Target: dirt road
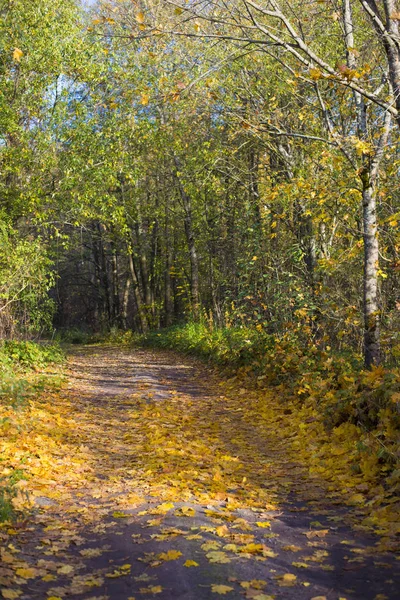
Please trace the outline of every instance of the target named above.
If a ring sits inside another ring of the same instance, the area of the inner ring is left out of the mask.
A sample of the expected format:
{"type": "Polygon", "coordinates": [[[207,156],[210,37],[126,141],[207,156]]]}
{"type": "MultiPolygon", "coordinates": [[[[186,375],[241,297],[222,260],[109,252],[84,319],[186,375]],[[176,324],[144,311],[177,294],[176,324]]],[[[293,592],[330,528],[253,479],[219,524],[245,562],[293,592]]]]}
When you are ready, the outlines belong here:
{"type": "Polygon", "coordinates": [[[36,600],[67,598],[126,600],[157,597],[161,600],[249,599],[258,600],[280,599],[379,600],[399,598],[399,563],[391,553],[377,553],[376,538],[349,526],[349,508],[344,506],[301,466],[289,458],[275,421],[269,429],[251,421],[246,412],[247,390],[235,389],[235,381],[226,385],[203,365],[167,352],[94,347],[76,349],[70,356],[69,386],[51,399],[51,419],[32,422],[32,432],[44,445],[28,460],[38,476],[30,485],[33,502],[32,518],[3,534],[0,585],[3,597],[36,600]]]}

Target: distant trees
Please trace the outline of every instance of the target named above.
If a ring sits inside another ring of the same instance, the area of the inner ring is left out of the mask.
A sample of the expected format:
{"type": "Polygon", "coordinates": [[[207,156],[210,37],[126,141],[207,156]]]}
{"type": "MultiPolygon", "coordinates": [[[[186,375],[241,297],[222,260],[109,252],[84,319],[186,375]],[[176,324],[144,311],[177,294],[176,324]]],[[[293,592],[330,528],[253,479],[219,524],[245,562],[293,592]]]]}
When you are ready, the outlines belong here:
{"type": "MultiPolygon", "coordinates": [[[[231,2],[103,1],[89,13],[79,12],[74,2],[50,4],[47,0],[36,0],[20,12],[14,29],[25,33],[9,42],[1,57],[5,90],[1,180],[4,221],[22,239],[42,245],[55,262],[56,288],[52,294],[58,305],[57,325],[99,328],[121,327],[144,331],[184,319],[201,319],[220,326],[249,325],[280,335],[292,331],[302,343],[363,351],[367,367],[398,358],[399,313],[396,294],[399,284],[398,116],[396,78],[396,15],[392,6],[380,25],[370,12],[378,9],[367,2],[265,3],[242,0],[231,2]],[[40,13],[50,28],[35,29],[35,19],[40,13]]],[[[4,3],[3,12],[7,19],[16,19],[4,3]]],[[[50,274],[50,263],[43,263],[45,272],[50,274]]]]}

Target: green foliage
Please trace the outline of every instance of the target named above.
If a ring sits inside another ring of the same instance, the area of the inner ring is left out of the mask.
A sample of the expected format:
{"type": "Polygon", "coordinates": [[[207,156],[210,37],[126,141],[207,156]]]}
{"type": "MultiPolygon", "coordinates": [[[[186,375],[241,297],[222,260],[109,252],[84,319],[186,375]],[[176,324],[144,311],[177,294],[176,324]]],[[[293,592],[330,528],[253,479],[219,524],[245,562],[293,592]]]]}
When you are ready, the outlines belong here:
{"type": "Polygon", "coordinates": [[[19,233],[8,225],[6,221],[0,218],[0,331],[3,336],[10,336],[22,329],[29,332],[38,331],[42,329],[50,329],[54,310],[54,303],[47,295],[48,291],[54,282],[54,277],[50,270],[52,265],[42,241],[19,233]]]}
{"type": "Polygon", "coordinates": [[[23,405],[26,398],[29,394],[48,386],[53,379],[45,375],[41,376],[40,371],[53,364],[61,364],[65,359],[65,355],[58,344],[40,344],[30,341],[5,340],[0,345],[0,403],[11,404],[16,407],[23,405]]]}
{"type": "Polygon", "coordinates": [[[5,356],[16,366],[23,368],[24,370],[34,368],[39,369],[54,363],[59,364],[63,361],[65,357],[63,352],[59,345],[55,344],[40,344],[30,341],[25,341],[5,340],[1,349],[5,356]]]}

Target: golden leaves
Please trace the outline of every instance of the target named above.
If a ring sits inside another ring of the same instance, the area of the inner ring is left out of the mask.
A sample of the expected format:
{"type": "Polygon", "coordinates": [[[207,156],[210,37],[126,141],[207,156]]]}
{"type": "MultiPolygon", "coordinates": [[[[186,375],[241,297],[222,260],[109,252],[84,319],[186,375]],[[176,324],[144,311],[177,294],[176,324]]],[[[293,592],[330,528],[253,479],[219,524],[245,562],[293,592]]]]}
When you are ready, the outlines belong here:
{"type": "Polygon", "coordinates": [[[186,560],[183,566],[189,568],[193,567],[197,567],[200,565],[196,561],[189,559],[187,560],[186,560]]]}
{"type": "Polygon", "coordinates": [[[174,514],[178,517],[194,517],[196,513],[196,512],[192,507],[188,506],[182,506],[182,507],[176,510],[174,514]]]}
{"type": "Polygon", "coordinates": [[[290,552],[298,552],[302,550],[302,547],[295,545],[286,545],[282,547],[282,550],[290,552]]]}
{"type": "Polygon", "coordinates": [[[104,553],[104,549],[100,548],[86,548],[88,549],[83,549],[79,551],[79,552],[82,556],[90,558],[99,556],[104,553]]]}
{"type": "Polygon", "coordinates": [[[18,62],[19,63],[24,54],[24,52],[18,48],[15,48],[13,52],[13,57],[14,61],[18,62]]]}
{"type": "Polygon", "coordinates": [[[231,560],[224,551],[211,551],[206,554],[206,556],[210,563],[222,564],[226,564],[231,562],[231,560]]]}
{"type": "Polygon", "coordinates": [[[155,508],[149,511],[148,510],[149,514],[158,515],[164,515],[168,513],[173,507],[174,509],[174,503],[170,502],[166,502],[159,505],[155,508]]]}
{"type": "Polygon", "coordinates": [[[74,570],[74,568],[70,565],[64,565],[58,569],[57,572],[58,574],[65,575],[71,574],[74,570]]]}
{"type": "Polygon", "coordinates": [[[234,588],[230,586],[218,584],[212,584],[211,587],[211,591],[214,593],[221,594],[219,595],[224,595],[232,591],[233,591],[234,588]]]}
{"type": "Polygon", "coordinates": [[[161,553],[157,555],[157,558],[162,561],[171,561],[176,560],[180,557],[182,556],[182,552],[175,550],[171,549],[166,552],[161,553]]]}
{"type": "Polygon", "coordinates": [[[115,570],[111,572],[106,574],[105,576],[110,579],[117,578],[128,575],[130,573],[131,569],[131,565],[129,564],[125,564],[121,566],[116,568],[115,570]]]}
{"type": "Polygon", "coordinates": [[[274,577],[277,581],[277,584],[281,587],[291,587],[295,585],[297,580],[297,576],[293,574],[288,573],[274,577]]]}
{"type": "Polygon", "coordinates": [[[268,583],[264,580],[252,580],[248,581],[243,581],[239,584],[244,588],[247,589],[251,588],[259,590],[263,589],[267,584],[268,583]]]}
{"type": "Polygon", "coordinates": [[[145,588],[140,588],[140,593],[143,594],[147,594],[156,595],[162,593],[163,589],[161,585],[155,585],[157,586],[152,586],[145,588]]]}
{"type": "Polygon", "coordinates": [[[24,579],[32,579],[38,577],[38,574],[36,570],[31,568],[19,568],[15,570],[16,574],[17,575],[24,579]]]}
{"type": "Polygon", "coordinates": [[[303,533],[309,539],[318,538],[322,538],[326,536],[329,532],[330,531],[327,529],[323,530],[315,530],[303,533]]]}
{"type": "Polygon", "coordinates": [[[264,528],[269,528],[271,527],[271,523],[268,521],[263,522],[257,521],[259,522],[256,522],[257,527],[264,528]]]}
{"type": "Polygon", "coordinates": [[[7,600],[14,600],[18,598],[18,597],[22,595],[22,591],[17,589],[1,589],[2,596],[7,600]]]}

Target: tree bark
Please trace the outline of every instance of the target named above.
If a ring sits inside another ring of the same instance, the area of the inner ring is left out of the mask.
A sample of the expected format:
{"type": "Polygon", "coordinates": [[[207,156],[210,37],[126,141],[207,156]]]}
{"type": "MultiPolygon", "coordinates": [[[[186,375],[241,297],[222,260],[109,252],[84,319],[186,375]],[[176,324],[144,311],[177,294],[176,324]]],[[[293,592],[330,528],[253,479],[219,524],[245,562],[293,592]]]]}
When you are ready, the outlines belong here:
{"type": "Polygon", "coordinates": [[[380,363],[381,359],[380,340],[380,325],[378,297],[378,278],[379,248],[377,232],[376,198],[374,186],[369,177],[365,177],[363,189],[363,228],[364,250],[364,276],[363,295],[364,317],[364,346],[365,364],[368,369],[380,363]]]}
{"type": "Polygon", "coordinates": [[[190,197],[186,192],[179,176],[179,161],[176,156],[174,156],[175,170],[175,176],[182,201],[184,210],[184,226],[189,252],[191,271],[190,284],[191,282],[191,305],[193,318],[197,320],[199,316],[200,303],[199,298],[199,267],[195,236],[193,226],[192,202],[190,197]]]}

